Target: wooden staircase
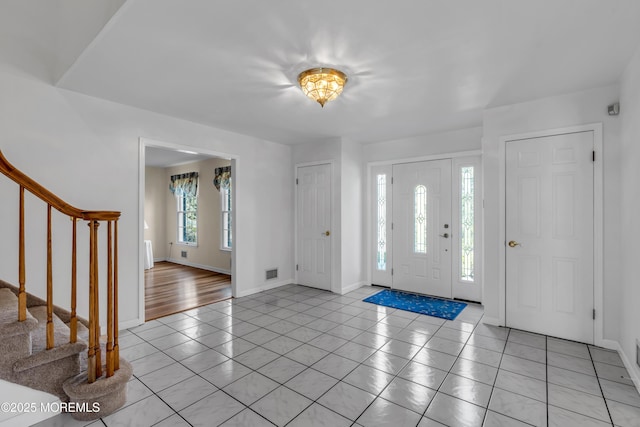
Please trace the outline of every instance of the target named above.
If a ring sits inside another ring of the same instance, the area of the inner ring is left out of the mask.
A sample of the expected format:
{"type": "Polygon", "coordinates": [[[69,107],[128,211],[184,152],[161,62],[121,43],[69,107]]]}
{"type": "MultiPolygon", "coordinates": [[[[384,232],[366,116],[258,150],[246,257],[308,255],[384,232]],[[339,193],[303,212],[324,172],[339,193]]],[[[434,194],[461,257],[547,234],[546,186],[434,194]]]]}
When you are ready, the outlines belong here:
{"type": "Polygon", "coordinates": [[[80,210],[67,203],[11,165],[0,151],[0,172],[19,186],[17,207],[19,211],[17,227],[9,227],[18,232],[18,287],[0,280],[0,378],[56,395],[64,402],[70,401],[92,410],[72,413],[76,419],[89,420],[106,416],[124,404],[126,384],[131,376],[131,366],[119,357],[118,334],[118,222],[121,212],[80,210]],[[40,297],[27,292],[26,270],[25,207],[25,192],[29,192],[47,205],[46,260],[46,295],[40,297]],[[53,272],[52,217],[54,210],[70,219],[71,245],[71,272],[69,306],[62,308],[53,304],[53,272]],[[88,321],[77,316],[78,264],[78,222],[88,224],[88,258],[88,276],[80,285],[88,287],[88,321]],[[106,265],[100,263],[98,234],[98,227],[106,222],[106,265]],[[106,310],[101,319],[106,319],[106,331],[101,330],[100,304],[99,295],[105,294],[99,285],[99,278],[106,276],[106,310]],[[100,411],[93,411],[95,402],[100,411]]]}

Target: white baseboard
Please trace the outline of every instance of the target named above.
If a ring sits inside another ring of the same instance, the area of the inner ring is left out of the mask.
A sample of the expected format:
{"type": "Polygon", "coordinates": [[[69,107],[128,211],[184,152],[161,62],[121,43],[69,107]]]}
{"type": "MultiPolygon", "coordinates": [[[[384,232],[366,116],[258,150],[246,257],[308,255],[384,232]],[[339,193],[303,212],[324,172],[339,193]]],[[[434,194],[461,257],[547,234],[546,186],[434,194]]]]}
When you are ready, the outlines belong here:
{"type": "Polygon", "coordinates": [[[498,318],[483,316],[482,319],[482,323],[494,326],[504,326],[503,322],[498,318]]]}
{"type": "Polygon", "coordinates": [[[121,330],[132,328],[141,325],[145,323],[142,319],[138,318],[140,319],[134,319],[127,321],[123,322],[119,322],[118,328],[121,330]]]}
{"type": "Polygon", "coordinates": [[[361,282],[357,282],[350,285],[344,286],[342,288],[341,295],[351,292],[361,287],[366,285],[366,282],[362,281],[361,282]]]}
{"type": "Polygon", "coordinates": [[[611,350],[615,350],[619,352],[621,352],[621,348],[618,342],[614,340],[613,340],[604,339],[599,342],[595,343],[595,345],[611,350]]]}
{"type": "Polygon", "coordinates": [[[168,258],[166,261],[177,264],[188,266],[205,270],[219,273],[224,274],[231,275],[231,270],[215,267],[184,261],[180,259],[168,258]]]}
{"type": "Polygon", "coordinates": [[[640,368],[633,362],[635,358],[629,358],[623,350],[621,345],[616,341],[607,340],[615,343],[616,347],[614,348],[619,354],[630,376],[630,377],[639,393],[640,393],[640,368]]]}
{"type": "Polygon", "coordinates": [[[295,283],[293,279],[283,279],[285,280],[272,281],[266,282],[259,286],[254,288],[246,289],[236,294],[235,297],[242,297],[251,295],[255,293],[266,291],[272,289],[289,284],[295,283]]]}

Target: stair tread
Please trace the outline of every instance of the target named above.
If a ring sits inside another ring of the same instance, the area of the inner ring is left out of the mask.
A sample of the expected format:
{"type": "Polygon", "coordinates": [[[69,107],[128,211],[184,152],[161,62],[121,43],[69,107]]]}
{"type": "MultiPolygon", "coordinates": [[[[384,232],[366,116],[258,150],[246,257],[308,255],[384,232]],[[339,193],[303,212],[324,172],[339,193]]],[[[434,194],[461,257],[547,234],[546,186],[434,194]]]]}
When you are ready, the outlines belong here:
{"type": "MultiPolygon", "coordinates": [[[[81,322],[77,322],[77,338],[86,342],[88,342],[89,331],[87,327],[82,323],[81,322]]],[[[70,328],[70,322],[66,322],[66,326],[70,328]]]]}
{"type": "Polygon", "coordinates": [[[0,324],[3,324],[13,322],[17,320],[18,312],[18,298],[11,290],[3,287],[0,291],[0,324]]]}
{"type": "MultiPolygon", "coordinates": [[[[46,349],[46,336],[47,314],[47,306],[37,306],[35,307],[30,307],[29,310],[34,317],[38,320],[38,328],[32,332],[32,353],[37,353],[46,349]]],[[[67,325],[54,313],[52,316],[52,320],[54,327],[54,346],[58,346],[69,342],[70,331],[67,325]]]]}
{"type": "Polygon", "coordinates": [[[1,330],[0,336],[9,336],[21,333],[27,333],[36,327],[36,320],[27,309],[26,321],[22,322],[18,322],[18,298],[9,288],[0,288],[0,332],[1,330]]]}

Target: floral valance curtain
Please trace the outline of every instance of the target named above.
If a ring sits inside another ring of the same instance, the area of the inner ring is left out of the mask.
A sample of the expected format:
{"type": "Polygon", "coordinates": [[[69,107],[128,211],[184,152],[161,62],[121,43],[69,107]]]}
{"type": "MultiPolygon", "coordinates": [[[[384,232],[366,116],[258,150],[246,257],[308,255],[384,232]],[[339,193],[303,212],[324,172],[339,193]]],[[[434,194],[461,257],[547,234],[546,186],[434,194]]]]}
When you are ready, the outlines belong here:
{"type": "Polygon", "coordinates": [[[173,194],[190,196],[194,197],[197,195],[198,187],[198,172],[190,172],[188,173],[180,174],[171,176],[170,181],[169,189],[173,194]]]}
{"type": "Polygon", "coordinates": [[[213,183],[219,192],[221,188],[229,189],[230,185],[231,173],[231,166],[224,166],[226,167],[216,168],[215,171],[215,177],[213,183]]]}

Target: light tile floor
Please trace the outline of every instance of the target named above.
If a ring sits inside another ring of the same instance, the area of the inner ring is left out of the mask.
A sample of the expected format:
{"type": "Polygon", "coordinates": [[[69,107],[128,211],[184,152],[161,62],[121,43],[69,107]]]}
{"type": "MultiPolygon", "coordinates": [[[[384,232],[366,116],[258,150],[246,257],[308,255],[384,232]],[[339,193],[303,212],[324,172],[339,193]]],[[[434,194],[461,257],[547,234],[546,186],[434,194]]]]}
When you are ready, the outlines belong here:
{"type": "MultiPolygon", "coordinates": [[[[301,286],[289,285],[251,296],[226,301],[152,321],[120,335],[121,355],[133,364],[134,376],[128,385],[127,404],[118,412],[88,425],[94,426],[287,426],[484,426],[640,426],[640,399],[617,353],[592,346],[482,324],[483,308],[469,304],[454,322],[361,302],[379,289],[366,287],[342,296],[301,286]]],[[[85,425],[64,414],[43,422],[39,426],[85,425]]]]}

